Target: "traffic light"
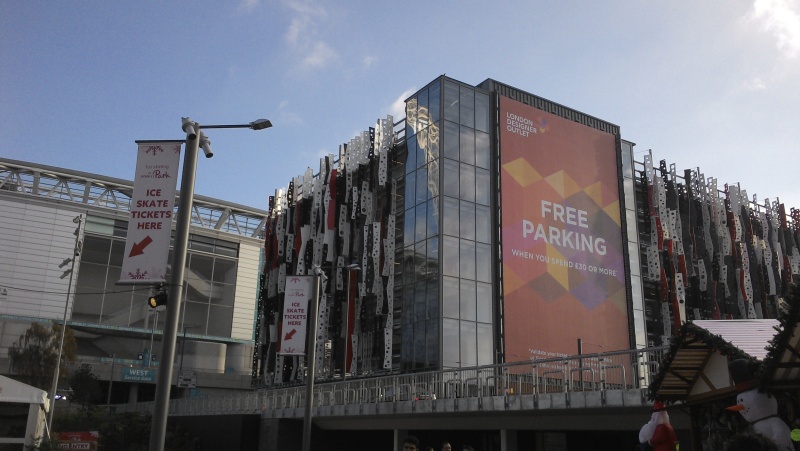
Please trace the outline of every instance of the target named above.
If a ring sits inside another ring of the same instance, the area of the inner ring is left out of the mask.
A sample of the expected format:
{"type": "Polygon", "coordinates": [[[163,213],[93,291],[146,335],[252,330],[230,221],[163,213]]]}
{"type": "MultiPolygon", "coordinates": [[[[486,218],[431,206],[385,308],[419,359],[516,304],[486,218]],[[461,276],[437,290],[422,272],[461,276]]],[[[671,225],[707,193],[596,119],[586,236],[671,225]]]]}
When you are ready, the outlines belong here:
{"type": "Polygon", "coordinates": [[[166,305],[168,301],[168,296],[166,292],[162,291],[148,298],[148,304],[151,308],[155,308],[159,306],[166,305]]]}

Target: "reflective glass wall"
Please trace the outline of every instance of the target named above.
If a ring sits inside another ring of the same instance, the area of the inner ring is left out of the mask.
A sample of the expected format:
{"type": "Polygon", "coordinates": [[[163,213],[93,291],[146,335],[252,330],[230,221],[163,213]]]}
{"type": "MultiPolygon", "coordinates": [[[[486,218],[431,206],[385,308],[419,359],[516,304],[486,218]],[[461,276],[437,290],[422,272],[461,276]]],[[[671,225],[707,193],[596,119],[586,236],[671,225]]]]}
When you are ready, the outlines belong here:
{"type": "MultiPolygon", "coordinates": [[[[89,216],[87,220],[82,254],[77,279],[77,286],[72,320],[109,326],[153,329],[153,321],[157,321],[156,330],[162,330],[165,315],[158,316],[145,304],[151,293],[150,285],[141,286],[115,285],[120,278],[127,224],[121,221],[89,216]]],[[[226,337],[231,336],[238,250],[237,243],[191,234],[187,259],[185,301],[182,309],[179,328],[188,327],[192,334],[226,337]]],[[[172,260],[171,251],[168,262],[172,260]]]]}
{"type": "Polygon", "coordinates": [[[444,368],[493,364],[492,303],[492,213],[490,122],[490,96],[485,92],[441,77],[407,101],[407,135],[408,155],[405,165],[403,267],[402,369],[444,368]]]}

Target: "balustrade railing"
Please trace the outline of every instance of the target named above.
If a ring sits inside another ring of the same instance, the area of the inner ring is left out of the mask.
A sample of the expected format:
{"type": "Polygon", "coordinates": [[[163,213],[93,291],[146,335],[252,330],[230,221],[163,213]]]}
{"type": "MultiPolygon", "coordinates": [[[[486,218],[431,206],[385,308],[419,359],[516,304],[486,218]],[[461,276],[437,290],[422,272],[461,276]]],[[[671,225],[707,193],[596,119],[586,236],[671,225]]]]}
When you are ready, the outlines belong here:
{"type": "MultiPolygon", "coordinates": [[[[372,403],[418,401],[441,399],[498,396],[506,397],[587,391],[626,390],[646,388],[656,373],[666,347],[653,348],[561,357],[467,368],[450,369],[438,371],[353,379],[331,382],[320,382],[314,385],[313,401],[316,406],[354,405],[372,403]]],[[[170,415],[256,414],[268,410],[301,408],[305,406],[305,386],[302,382],[297,385],[268,388],[248,393],[202,398],[189,398],[170,401],[170,415]]],[[[152,410],[152,402],[116,406],[118,411],[134,411],[147,412],[152,410]]]]}

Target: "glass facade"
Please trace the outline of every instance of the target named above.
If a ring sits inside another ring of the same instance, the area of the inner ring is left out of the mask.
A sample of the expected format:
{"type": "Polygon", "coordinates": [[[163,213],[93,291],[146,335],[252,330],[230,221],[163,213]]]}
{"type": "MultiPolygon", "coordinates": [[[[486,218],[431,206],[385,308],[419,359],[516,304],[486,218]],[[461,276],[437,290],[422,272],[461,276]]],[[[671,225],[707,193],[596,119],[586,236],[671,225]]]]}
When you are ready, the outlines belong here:
{"type": "MultiPolygon", "coordinates": [[[[89,216],[87,221],[80,267],[77,278],[77,286],[72,320],[109,326],[139,328],[146,330],[153,329],[153,320],[158,321],[155,330],[163,329],[165,315],[155,316],[147,305],[147,299],[152,293],[150,285],[115,285],[120,277],[127,223],[122,221],[89,216]]],[[[185,301],[181,315],[179,327],[188,326],[194,334],[231,338],[238,251],[238,244],[198,235],[191,235],[187,257],[185,301]]],[[[173,259],[170,251],[169,262],[173,259]]]]}
{"type": "Polygon", "coordinates": [[[441,78],[406,101],[408,154],[405,165],[405,188],[403,258],[403,310],[414,315],[403,315],[401,365],[404,370],[462,367],[494,363],[492,317],[492,196],[491,181],[490,96],[482,90],[441,78]]]}

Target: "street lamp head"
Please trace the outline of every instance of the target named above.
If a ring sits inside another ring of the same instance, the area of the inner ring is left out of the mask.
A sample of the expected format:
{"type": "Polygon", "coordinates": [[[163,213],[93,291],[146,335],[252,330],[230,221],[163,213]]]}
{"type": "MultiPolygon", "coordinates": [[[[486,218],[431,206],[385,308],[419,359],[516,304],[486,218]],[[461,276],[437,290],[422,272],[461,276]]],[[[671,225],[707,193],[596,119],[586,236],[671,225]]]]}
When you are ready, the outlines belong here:
{"type": "Polygon", "coordinates": [[[76,224],[80,224],[82,219],[82,215],[79,215],[74,218],[73,218],[72,222],[76,224]]]}
{"type": "Polygon", "coordinates": [[[256,130],[260,130],[272,127],[271,121],[267,119],[259,119],[254,121],[249,124],[251,129],[256,130]]]}
{"type": "Polygon", "coordinates": [[[194,127],[194,124],[189,117],[182,117],[182,127],[183,131],[187,134],[187,140],[193,140],[197,138],[197,133],[194,127]]]}

